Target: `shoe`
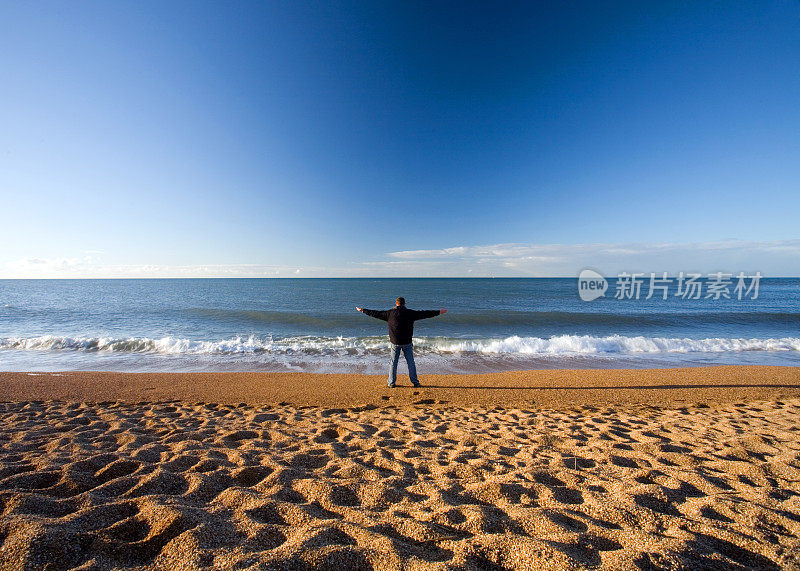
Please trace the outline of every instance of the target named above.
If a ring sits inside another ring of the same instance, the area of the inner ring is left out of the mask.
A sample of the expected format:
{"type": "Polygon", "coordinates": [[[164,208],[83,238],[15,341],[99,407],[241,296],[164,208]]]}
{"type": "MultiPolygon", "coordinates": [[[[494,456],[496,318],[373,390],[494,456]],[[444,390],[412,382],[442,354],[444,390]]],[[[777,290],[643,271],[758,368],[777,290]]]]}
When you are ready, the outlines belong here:
{"type": "Polygon", "coordinates": [[[388,384],[388,388],[394,388],[397,386],[394,384],[388,384]]]}
{"type": "Polygon", "coordinates": [[[419,383],[417,383],[413,385],[415,389],[416,388],[420,388],[423,386],[419,383]]]}

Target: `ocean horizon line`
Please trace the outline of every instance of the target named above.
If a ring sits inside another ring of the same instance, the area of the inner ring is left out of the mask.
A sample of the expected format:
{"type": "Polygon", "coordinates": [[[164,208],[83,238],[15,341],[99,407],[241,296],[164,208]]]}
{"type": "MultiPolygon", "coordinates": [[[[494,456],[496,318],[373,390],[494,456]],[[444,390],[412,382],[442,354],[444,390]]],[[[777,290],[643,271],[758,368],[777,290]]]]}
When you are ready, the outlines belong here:
{"type": "MultiPolygon", "coordinates": [[[[215,280],[401,280],[405,279],[422,280],[462,280],[466,279],[483,280],[495,279],[499,280],[544,279],[578,279],[578,274],[566,276],[215,276],[193,277],[182,276],[166,277],[162,276],[156,277],[59,277],[37,278],[0,277],[0,281],[72,281],[101,280],[105,281],[118,280],[215,280]]],[[[762,275],[760,280],[787,279],[799,279],[800,275],[794,275],[766,276],[762,275]]],[[[700,273],[701,278],[706,278],[710,275],[715,276],[718,272],[689,272],[690,274],[700,273]]],[[[667,273],[667,278],[677,278],[678,274],[667,273]]],[[[651,272],[634,272],[643,276],[649,276],[651,272]]],[[[615,279],[617,274],[606,274],[608,278],[615,279]]],[[[736,274],[729,272],[722,272],[723,275],[729,274],[736,278],[736,274]]],[[[655,272],[656,276],[664,273],[655,272]]]]}

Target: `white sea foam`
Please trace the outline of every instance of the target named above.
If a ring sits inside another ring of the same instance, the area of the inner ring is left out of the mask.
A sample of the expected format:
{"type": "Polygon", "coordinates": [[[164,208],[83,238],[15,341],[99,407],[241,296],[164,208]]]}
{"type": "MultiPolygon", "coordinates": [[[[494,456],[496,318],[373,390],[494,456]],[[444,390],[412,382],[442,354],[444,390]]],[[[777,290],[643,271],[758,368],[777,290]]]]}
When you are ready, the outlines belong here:
{"type": "MultiPolygon", "coordinates": [[[[415,340],[416,352],[439,354],[474,353],[486,355],[509,355],[532,356],[696,353],[726,353],[748,351],[800,351],[800,338],[792,337],[760,339],[754,338],[712,338],[698,339],[611,335],[603,337],[589,336],[564,335],[545,338],[516,336],[488,339],[461,339],[438,337],[420,337],[415,340]]],[[[0,349],[28,351],[67,351],[117,353],[140,353],[174,355],[250,355],[263,353],[281,355],[314,355],[369,354],[385,351],[389,345],[387,337],[327,337],[301,336],[280,338],[244,336],[215,341],[194,340],[172,337],[156,338],[65,337],[48,335],[28,338],[12,337],[0,339],[0,349]]]]}
{"type": "Polygon", "coordinates": [[[747,339],[743,338],[709,338],[703,339],[651,337],[635,336],[631,337],[616,335],[603,337],[589,336],[564,335],[547,338],[514,336],[501,339],[475,340],[445,340],[434,342],[433,349],[443,352],[511,353],[533,355],[557,355],[627,353],[688,353],[692,352],[713,353],[751,351],[800,351],[800,338],[747,339]]]}

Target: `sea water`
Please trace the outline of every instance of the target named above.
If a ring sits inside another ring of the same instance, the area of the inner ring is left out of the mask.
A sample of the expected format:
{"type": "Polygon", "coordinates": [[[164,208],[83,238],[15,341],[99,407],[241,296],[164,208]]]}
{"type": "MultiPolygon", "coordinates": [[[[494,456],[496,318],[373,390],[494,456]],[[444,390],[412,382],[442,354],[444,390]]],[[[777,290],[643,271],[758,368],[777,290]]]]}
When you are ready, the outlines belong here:
{"type": "Polygon", "coordinates": [[[800,365],[800,279],[762,278],[757,298],[685,299],[677,295],[616,299],[613,292],[587,303],[578,296],[577,279],[191,279],[103,280],[0,280],[0,371],[102,370],[127,371],[244,371],[385,372],[389,345],[386,323],[356,312],[356,306],[378,309],[392,308],[396,296],[404,296],[410,309],[449,309],[446,315],[416,322],[414,343],[419,372],[474,372],[550,368],[661,367],[730,364],[800,365]]]}

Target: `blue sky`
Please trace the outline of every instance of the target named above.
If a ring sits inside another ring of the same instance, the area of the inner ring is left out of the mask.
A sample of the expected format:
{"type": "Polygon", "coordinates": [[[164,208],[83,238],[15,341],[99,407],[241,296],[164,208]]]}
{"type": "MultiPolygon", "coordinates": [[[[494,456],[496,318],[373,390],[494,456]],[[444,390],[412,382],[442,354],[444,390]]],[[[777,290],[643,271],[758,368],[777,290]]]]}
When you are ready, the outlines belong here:
{"type": "Polygon", "coordinates": [[[576,275],[586,264],[607,271],[761,271],[769,275],[800,275],[800,6],[797,2],[619,3],[369,2],[4,2],[0,7],[0,193],[4,207],[0,277],[77,277],[283,275],[576,275]]]}

